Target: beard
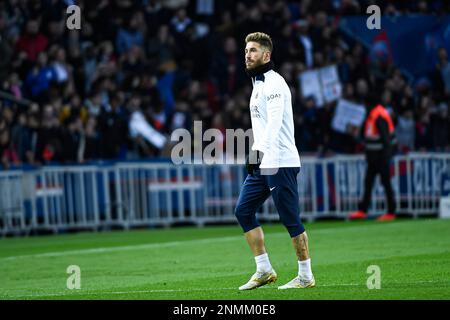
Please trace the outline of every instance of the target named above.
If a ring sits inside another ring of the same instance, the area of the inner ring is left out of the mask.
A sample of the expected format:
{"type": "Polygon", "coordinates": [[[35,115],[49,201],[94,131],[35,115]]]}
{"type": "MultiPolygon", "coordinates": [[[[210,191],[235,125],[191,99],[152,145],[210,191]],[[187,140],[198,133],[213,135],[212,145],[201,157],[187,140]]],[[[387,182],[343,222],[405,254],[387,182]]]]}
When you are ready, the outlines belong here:
{"type": "Polygon", "coordinates": [[[262,62],[262,64],[259,64],[255,66],[253,64],[251,68],[246,68],[245,70],[248,76],[250,77],[254,77],[258,75],[260,75],[270,70],[274,69],[274,63],[271,61],[270,61],[266,63],[262,62]]]}
{"type": "Polygon", "coordinates": [[[249,70],[251,70],[256,68],[264,64],[263,59],[264,58],[261,58],[259,59],[251,61],[253,62],[251,66],[249,68],[246,64],[246,69],[249,70]]]}

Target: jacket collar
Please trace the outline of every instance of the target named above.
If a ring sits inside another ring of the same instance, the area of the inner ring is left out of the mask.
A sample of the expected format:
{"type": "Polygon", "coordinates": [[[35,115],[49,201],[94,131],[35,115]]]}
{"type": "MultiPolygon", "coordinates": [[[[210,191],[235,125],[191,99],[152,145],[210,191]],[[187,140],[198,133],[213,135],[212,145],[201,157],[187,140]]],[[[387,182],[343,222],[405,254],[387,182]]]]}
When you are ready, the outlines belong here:
{"type": "Polygon", "coordinates": [[[274,67],[274,63],[271,61],[267,62],[269,63],[264,64],[252,69],[246,69],[246,71],[247,75],[251,77],[253,81],[259,81],[257,80],[263,81],[265,80],[264,73],[265,73],[273,69],[274,67]]]}

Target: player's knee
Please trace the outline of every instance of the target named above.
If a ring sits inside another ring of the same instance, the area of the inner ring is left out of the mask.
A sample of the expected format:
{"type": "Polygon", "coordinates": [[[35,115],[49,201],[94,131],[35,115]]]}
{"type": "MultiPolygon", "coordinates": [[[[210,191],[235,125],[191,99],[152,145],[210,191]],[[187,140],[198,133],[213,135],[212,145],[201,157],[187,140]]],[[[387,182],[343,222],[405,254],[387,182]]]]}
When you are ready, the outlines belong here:
{"type": "Polygon", "coordinates": [[[238,203],[235,208],[234,213],[235,216],[237,217],[242,214],[242,206],[238,203]]]}
{"type": "Polygon", "coordinates": [[[289,233],[291,237],[295,237],[304,232],[306,230],[305,229],[299,214],[297,213],[301,210],[297,207],[293,206],[288,206],[290,207],[281,208],[279,209],[279,213],[280,219],[283,224],[289,233]]]}
{"type": "Polygon", "coordinates": [[[299,235],[305,232],[305,230],[304,225],[300,222],[296,222],[298,223],[289,224],[285,224],[285,226],[289,233],[291,238],[297,237],[299,235]]]}
{"type": "Polygon", "coordinates": [[[239,222],[242,220],[242,221],[248,219],[248,214],[243,206],[238,204],[235,209],[234,212],[235,215],[239,222]]]}
{"type": "Polygon", "coordinates": [[[250,212],[244,207],[240,205],[237,205],[235,209],[234,213],[238,221],[242,228],[246,231],[250,230],[255,227],[258,226],[255,215],[250,212]]]}

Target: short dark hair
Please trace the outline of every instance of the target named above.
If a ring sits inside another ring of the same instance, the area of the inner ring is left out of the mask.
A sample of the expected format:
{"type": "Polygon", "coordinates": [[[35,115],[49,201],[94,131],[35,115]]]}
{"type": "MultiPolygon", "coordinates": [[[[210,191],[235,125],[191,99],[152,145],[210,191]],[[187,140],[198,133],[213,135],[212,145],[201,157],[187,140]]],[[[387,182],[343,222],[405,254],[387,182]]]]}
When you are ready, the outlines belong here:
{"type": "Polygon", "coordinates": [[[255,42],[266,48],[271,52],[273,51],[273,47],[272,40],[270,36],[264,33],[260,32],[254,32],[256,33],[251,33],[247,35],[245,39],[245,43],[251,42],[255,42]]]}

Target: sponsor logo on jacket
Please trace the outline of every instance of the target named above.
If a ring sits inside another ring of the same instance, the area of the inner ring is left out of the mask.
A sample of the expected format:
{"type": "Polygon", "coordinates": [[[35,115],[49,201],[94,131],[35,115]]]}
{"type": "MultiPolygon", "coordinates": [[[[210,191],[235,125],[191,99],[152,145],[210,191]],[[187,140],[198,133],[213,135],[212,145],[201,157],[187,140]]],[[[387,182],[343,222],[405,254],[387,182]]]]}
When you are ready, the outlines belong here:
{"type": "Polygon", "coordinates": [[[281,94],[277,93],[278,94],[273,94],[269,95],[266,97],[267,101],[269,101],[273,99],[280,98],[281,98],[281,94]]]}

